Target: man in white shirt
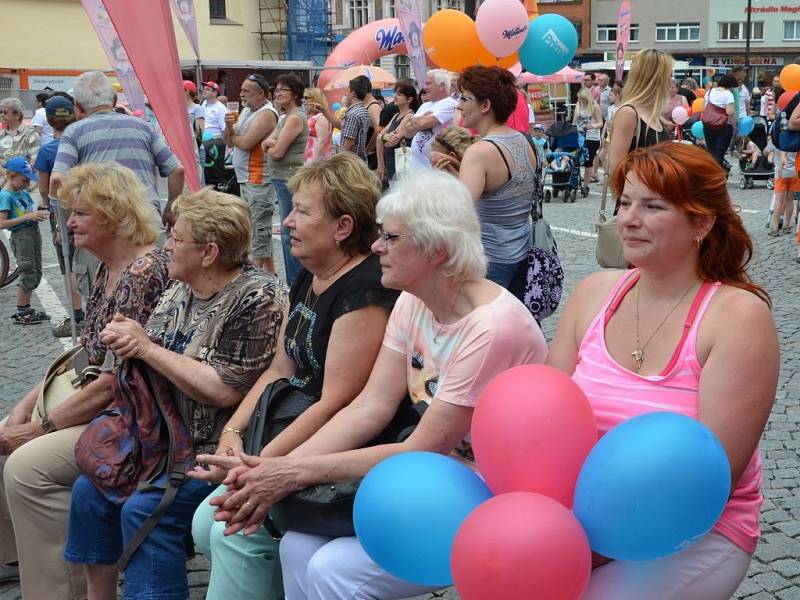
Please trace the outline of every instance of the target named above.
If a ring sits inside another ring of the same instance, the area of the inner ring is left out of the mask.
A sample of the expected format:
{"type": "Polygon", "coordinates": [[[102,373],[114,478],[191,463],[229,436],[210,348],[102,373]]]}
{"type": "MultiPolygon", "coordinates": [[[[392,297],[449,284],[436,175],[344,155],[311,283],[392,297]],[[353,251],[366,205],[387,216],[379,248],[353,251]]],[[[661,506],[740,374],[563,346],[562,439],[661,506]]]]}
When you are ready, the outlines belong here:
{"type": "Polygon", "coordinates": [[[456,100],[450,96],[450,73],[442,69],[436,69],[428,72],[423,90],[427,95],[428,100],[420,106],[414,117],[408,119],[404,122],[402,137],[408,137],[412,136],[410,169],[431,168],[430,156],[431,144],[435,136],[443,129],[451,125],[457,104],[456,100]]]}
{"type": "Polygon", "coordinates": [[[203,83],[203,92],[205,100],[202,104],[205,116],[205,123],[204,132],[210,133],[215,138],[221,138],[226,127],[225,116],[228,111],[226,106],[218,100],[221,90],[219,85],[216,82],[211,81],[203,83]]]}
{"type": "Polygon", "coordinates": [[[50,98],[50,93],[42,92],[36,95],[37,103],[39,107],[35,112],[32,119],[31,124],[40,136],[40,146],[42,146],[53,139],[53,129],[47,121],[45,105],[46,101],[50,98]]]}

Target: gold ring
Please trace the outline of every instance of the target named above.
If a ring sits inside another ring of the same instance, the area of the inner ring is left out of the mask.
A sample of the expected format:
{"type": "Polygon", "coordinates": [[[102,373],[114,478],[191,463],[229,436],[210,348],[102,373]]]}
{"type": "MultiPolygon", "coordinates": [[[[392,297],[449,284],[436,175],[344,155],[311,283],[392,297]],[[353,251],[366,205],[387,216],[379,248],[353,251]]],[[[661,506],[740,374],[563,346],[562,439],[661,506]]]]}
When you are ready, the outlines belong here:
{"type": "Polygon", "coordinates": [[[253,504],[248,500],[246,500],[244,504],[251,508],[251,509],[254,508],[253,504]]]}

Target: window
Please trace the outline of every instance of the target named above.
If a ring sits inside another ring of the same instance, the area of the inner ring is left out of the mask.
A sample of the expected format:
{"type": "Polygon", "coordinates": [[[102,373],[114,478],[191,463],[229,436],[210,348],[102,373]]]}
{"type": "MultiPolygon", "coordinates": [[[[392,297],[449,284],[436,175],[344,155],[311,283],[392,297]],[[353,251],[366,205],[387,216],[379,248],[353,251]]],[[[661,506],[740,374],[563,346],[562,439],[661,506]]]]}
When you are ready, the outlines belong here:
{"type": "Polygon", "coordinates": [[[396,17],[395,2],[394,0],[388,0],[384,14],[384,17],[394,18],[396,17]]]}
{"type": "MultiPolygon", "coordinates": [[[[597,25],[597,43],[612,43],[616,42],[616,24],[597,25]]],[[[639,24],[631,24],[629,42],[637,42],[639,39],[639,24]]]]}
{"type": "Polygon", "coordinates": [[[700,27],[699,23],[656,23],[656,42],[672,42],[699,41],[700,37],[700,27]]]}
{"type": "Polygon", "coordinates": [[[398,80],[403,79],[411,79],[411,73],[410,58],[405,55],[396,55],[394,61],[395,75],[398,80]]]}
{"type": "Polygon", "coordinates": [[[784,21],[784,41],[800,41],[800,21],[784,21]]]}
{"type": "Polygon", "coordinates": [[[465,8],[465,4],[464,0],[435,0],[435,11],[437,12],[441,10],[448,9],[454,9],[463,12],[465,8]]]}
{"type": "Polygon", "coordinates": [[[226,0],[210,0],[209,5],[210,19],[227,19],[226,8],[226,0]]]}
{"type": "Polygon", "coordinates": [[[350,25],[354,30],[366,25],[369,21],[369,9],[368,0],[349,0],[349,5],[350,25]]]}
{"type": "Polygon", "coordinates": [[[572,21],[572,23],[576,30],[577,36],[577,46],[580,48],[582,45],[582,22],[580,21],[572,21]]]}
{"type": "MultiPolygon", "coordinates": [[[[747,26],[746,22],[719,22],[719,41],[746,41],[746,32],[747,26]]],[[[751,33],[750,40],[763,41],[763,21],[751,21],[751,33]]]]}

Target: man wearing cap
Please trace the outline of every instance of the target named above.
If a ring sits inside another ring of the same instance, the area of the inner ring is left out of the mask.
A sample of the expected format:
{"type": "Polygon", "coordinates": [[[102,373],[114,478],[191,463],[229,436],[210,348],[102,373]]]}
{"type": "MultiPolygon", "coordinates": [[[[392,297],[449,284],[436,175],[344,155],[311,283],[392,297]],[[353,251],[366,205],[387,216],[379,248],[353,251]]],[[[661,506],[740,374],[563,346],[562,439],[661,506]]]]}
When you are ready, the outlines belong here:
{"type": "Polygon", "coordinates": [[[233,148],[232,157],[233,166],[241,191],[241,196],[250,206],[253,230],[252,243],[252,258],[255,265],[275,274],[275,268],[272,256],[272,220],[275,202],[275,192],[271,182],[267,158],[261,144],[274,130],[278,122],[278,113],[267,99],[269,84],[260,74],[249,74],[242,84],[240,97],[244,106],[237,120],[235,115],[231,113],[226,116],[226,128],[224,132],[224,141],[228,147],[233,148]]]}
{"type": "MultiPolygon", "coordinates": [[[[154,208],[154,220],[160,216],[165,224],[172,224],[171,202],[183,192],[184,170],[159,133],[144,119],[118,113],[113,110],[116,95],[109,79],[100,71],[85,72],[77,78],[73,89],[76,114],[85,115],[82,119],[68,126],[61,137],[50,180],[49,197],[57,197],[67,171],[75,165],[113,160],[133,170],[148,191],[154,208]],[[167,177],[168,199],[167,204],[162,213],[155,175],[156,167],[162,177],[167,177]]],[[[84,298],[89,294],[97,260],[87,252],[78,249],[75,254],[73,265],[79,290],[84,298]]]]}
{"type": "Polygon", "coordinates": [[[210,133],[214,138],[222,138],[226,126],[225,121],[225,117],[228,111],[226,106],[218,99],[221,92],[220,86],[215,81],[208,81],[203,84],[203,94],[205,99],[202,104],[205,115],[205,131],[210,133]]]}
{"type": "Polygon", "coordinates": [[[39,106],[35,112],[31,121],[31,124],[40,136],[40,146],[42,146],[53,139],[53,131],[47,122],[45,107],[45,103],[50,97],[50,93],[42,92],[36,95],[36,99],[39,106]]]}

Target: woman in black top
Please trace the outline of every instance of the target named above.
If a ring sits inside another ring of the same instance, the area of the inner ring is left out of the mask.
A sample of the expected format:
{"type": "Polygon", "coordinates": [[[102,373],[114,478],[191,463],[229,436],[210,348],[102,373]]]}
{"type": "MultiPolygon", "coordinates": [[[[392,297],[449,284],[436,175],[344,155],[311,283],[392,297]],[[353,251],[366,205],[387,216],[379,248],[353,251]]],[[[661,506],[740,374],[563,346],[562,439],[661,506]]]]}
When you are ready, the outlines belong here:
{"type": "Polygon", "coordinates": [[[669,139],[670,135],[664,128],[660,118],[666,100],[674,62],[670,55],[660,50],[643,49],[634,56],[624,88],[619,108],[614,115],[609,141],[607,175],[611,174],[627,153],[639,147],[647,147],[669,139]]]}
{"type": "MultiPolygon", "coordinates": [[[[304,165],[288,183],[293,192],[293,208],[284,223],[290,235],[291,251],[303,267],[290,291],[290,307],[280,333],[281,341],[271,364],[249,392],[223,430],[216,455],[229,457],[224,468],[192,471],[192,477],[219,483],[230,469],[241,464],[242,437],[258,399],[268,384],[282,377],[318,400],[260,452],[262,456],[285,456],[310,437],[363,389],[382,343],[385,327],[399,292],[382,288],[379,259],[369,251],[378,234],[375,209],[381,190],[379,180],[355,154],[343,153],[304,165]]],[[[277,544],[265,530],[252,536],[223,536],[224,524],[213,521],[214,507],[205,502],[196,511],[193,522],[193,536],[200,551],[214,559],[207,598],[265,598],[270,587],[274,598],[278,597],[275,572],[277,544]],[[257,575],[258,581],[231,575],[244,572],[257,575]]],[[[221,485],[211,496],[221,495],[226,489],[221,485]]]]}
{"type": "Polygon", "coordinates": [[[395,103],[399,110],[392,118],[382,132],[377,137],[377,149],[378,163],[377,174],[386,188],[396,175],[395,150],[402,145],[410,148],[411,138],[404,138],[395,133],[406,118],[414,115],[419,106],[416,90],[413,85],[406,83],[400,83],[395,86],[395,103]]]}

